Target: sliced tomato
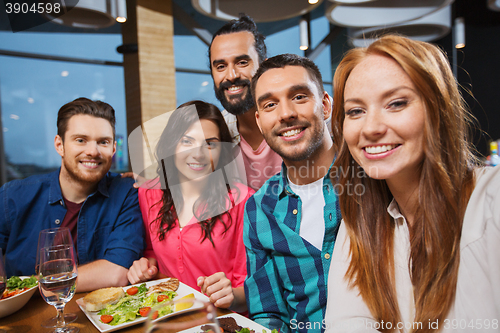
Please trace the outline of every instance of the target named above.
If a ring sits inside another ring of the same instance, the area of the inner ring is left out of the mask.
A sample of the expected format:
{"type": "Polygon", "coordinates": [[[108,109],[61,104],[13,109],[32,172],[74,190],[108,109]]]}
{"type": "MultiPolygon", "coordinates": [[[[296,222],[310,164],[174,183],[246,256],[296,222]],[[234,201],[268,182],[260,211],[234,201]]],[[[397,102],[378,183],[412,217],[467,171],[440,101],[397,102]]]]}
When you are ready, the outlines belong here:
{"type": "Polygon", "coordinates": [[[151,307],[144,307],[139,309],[139,313],[142,317],[146,317],[149,313],[151,311],[151,307]]]}
{"type": "Polygon", "coordinates": [[[160,294],[159,296],[158,294],[157,301],[160,302],[161,302],[170,298],[169,297],[168,295],[160,294]]]}
{"type": "Polygon", "coordinates": [[[152,314],[151,319],[153,319],[153,320],[158,318],[158,311],[156,311],[152,314]]]}
{"type": "Polygon", "coordinates": [[[100,320],[104,323],[109,323],[113,320],[113,316],[109,315],[101,315],[100,320]]]}
{"type": "Polygon", "coordinates": [[[136,287],[132,287],[128,289],[126,290],[128,291],[126,291],[128,295],[134,295],[138,293],[138,288],[136,287]]]}

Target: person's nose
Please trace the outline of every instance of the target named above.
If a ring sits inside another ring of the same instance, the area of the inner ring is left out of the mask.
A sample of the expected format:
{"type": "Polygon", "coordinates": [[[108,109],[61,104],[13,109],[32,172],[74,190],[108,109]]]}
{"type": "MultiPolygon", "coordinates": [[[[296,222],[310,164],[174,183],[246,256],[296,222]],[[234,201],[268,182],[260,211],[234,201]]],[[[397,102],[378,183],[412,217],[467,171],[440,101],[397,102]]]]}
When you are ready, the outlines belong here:
{"type": "Polygon", "coordinates": [[[99,147],[96,141],[89,141],[86,146],[86,154],[87,156],[96,157],[100,155],[99,147]]]}
{"type": "Polygon", "coordinates": [[[386,132],[388,127],[386,121],[385,117],[383,113],[376,110],[368,110],[367,115],[364,120],[362,129],[362,133],[367,139],[371,139],[373,140],[384,135],[386,132]]]}
{"type": "Polygon", "coordinates": [[[240,75],[238,70],[235,65],[230,64],[227,69],[226,80],[233,82],[238,78],[240,77],[240,75]]]}
{"type": "Polygon", "coordinates": [[[290,101],[287,101],[280,103],[278,107],[279,117],[280,122],[288,122],[297,118],[298,114],[294,104],[290,101]]]}
{"type": "Polygon", "coordinates": [[[203,144],[199,144],[195,147],[194,147],[191,153],[192,157],[198,161],[202,161],[205,160],[208,154],[208,149],[203,144]]]}

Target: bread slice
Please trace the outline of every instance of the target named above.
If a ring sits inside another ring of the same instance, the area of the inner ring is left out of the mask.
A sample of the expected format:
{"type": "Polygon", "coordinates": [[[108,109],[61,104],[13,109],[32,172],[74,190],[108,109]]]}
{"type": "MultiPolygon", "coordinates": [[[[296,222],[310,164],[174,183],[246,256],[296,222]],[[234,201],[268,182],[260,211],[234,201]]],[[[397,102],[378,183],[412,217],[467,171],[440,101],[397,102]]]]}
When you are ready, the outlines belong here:
{"type": "Polygon", "coordinates": [[[109,304],[115,304],[120,299],[126,295],[122,288],[118,287],[111,287],[109,288],[102,288],[94,291],[86,295],[83,299],[83,301],[86,311],[93,312],[98,311],[104,308],[109,304]]]}

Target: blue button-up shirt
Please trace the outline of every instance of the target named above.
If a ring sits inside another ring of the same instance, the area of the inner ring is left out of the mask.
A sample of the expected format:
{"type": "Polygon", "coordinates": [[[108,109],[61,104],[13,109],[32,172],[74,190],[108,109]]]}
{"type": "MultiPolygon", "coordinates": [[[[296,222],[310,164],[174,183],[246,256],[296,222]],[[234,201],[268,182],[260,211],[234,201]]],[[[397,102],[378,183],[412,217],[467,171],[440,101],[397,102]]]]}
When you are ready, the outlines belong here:
{"type": "MultiPolygon", "coordinates": [[[[108,173],[99,183],[96,192],[88,196],[80,209],[77,225],[77,246],[79,265],[100,259],[104,259],[128,269],[134,261],[141,257],[145,245],[143,224],[138,201],[137,189],[133,188],[132,178],[121,178],[120,174],[108,173]]],[[[67,210],[63,198],[59,182],[59,170],[48,174],[32,176],[22,180],[11,181],[0,188],[0,245],[5,256],[6,275],[35,275],[35,265],[39,231],[45,229],[59,227],[64,219],[67,210]]]]}
{"type": "Polygon", "coordinates": [[[325,225],[325,233],[321,251],[301,237],[299,233],[301,228],[306,226],[301,225],[302,205],[300,197],[294,194],[287,181],[286,168],[283,163],[281,173],[269,179],[258,192],[246,202],[244,226],[244,241],[247,251],[247,278],[245,282],[245,291],[249,311],[252,319],[268,328],[278,329],[282,332],[296,331],[301,332],[324,332],[323,320],[326,308],[328,274],[335,241],[341,219],[337,196],[328,172],[323,181],[323,192],[325,203],[323,214],[325,225]]]}

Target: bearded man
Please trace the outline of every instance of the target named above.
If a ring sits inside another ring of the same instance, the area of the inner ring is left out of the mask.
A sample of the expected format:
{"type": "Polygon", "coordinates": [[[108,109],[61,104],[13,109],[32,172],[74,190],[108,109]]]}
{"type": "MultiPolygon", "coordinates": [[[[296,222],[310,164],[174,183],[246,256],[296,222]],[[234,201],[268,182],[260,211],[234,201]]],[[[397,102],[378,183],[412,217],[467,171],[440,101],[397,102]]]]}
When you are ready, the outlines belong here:
{"type": "Polygon", "coordinates": [[[243,15],[237,20],[232,20],[220,28],[214,35],[209,50],[209,57],[211,73],[214,83],[214,88],[216,96],[225,109],[222,113],[231,132],[234,142],[238,144],[241,150],[247,181],[247,185],[257,191],[266,180],[280,171],[282,158],[268,146],[257,125],[255,117],[256,106],[251,91],[250,81],[260,65],[266,58],[266,46],[264,41],[265,37],[258,32],[256,24],[249,16],[243,15]]]}
{"type": "Polygon", "coordinates": [[[5,256],[5,266],[7,275],[35,275],[37,245],[39,232],[44,229],[67,227],[71,231],[79,264],[78,269],[77,292],[87,291],[110,286],[124,286],[128,284],[127,273],[134,260],[141,258],[144,245],[144,231],[138,201],[137,189],[132,187],[133,180],[109,172],[113,156],[116,151],[115,130],[115,111],[109,104],[84,98],[79,98],[62,106],[58,113],[57,124],[58,132],[54,140],[55,149],[61,157],[61,168],[49,174],[32,176],[22,180],[11,181],[0,188],[0,246],[5,256]]]}

